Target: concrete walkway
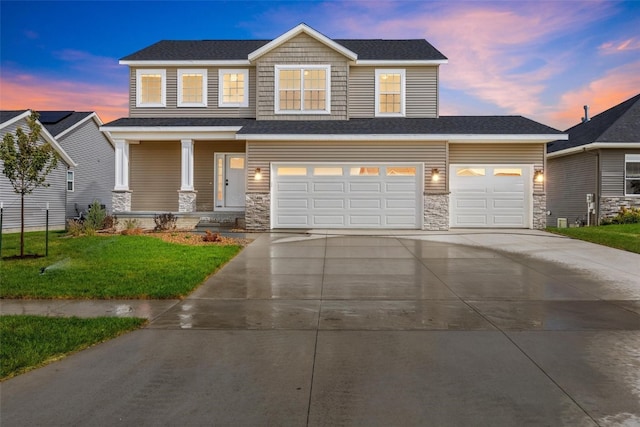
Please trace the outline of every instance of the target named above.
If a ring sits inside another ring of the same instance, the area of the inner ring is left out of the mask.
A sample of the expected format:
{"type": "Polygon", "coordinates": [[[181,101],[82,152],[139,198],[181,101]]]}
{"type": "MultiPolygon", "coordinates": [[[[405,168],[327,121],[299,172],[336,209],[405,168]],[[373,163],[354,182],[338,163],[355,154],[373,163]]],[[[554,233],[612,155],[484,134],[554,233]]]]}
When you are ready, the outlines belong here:
{"type": "Polygon", "coordinates": [[[342,233],[322,230],[305,234],[289,233],[264,234],[184,301],[1,301],[1,313],[95,316],[136,316],[150,319],[149,326],[1,384],[0,421],[1,426],[36,425],[377,425],[475,425],[500,426],[527,425],[640,425],[640,256],[536,231],[482,232],[478,231],[342,233]]]}

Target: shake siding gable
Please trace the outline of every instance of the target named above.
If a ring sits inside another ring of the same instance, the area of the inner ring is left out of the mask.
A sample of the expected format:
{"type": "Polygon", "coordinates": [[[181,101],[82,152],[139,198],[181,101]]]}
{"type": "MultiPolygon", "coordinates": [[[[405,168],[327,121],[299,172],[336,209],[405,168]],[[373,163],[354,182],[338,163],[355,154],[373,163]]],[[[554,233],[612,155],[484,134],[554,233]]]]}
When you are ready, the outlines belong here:
{"type": "Polygon", "coordinates": [[[257,120],[347,120],[347,88],[349,68],[346,58],[339,53],[305,34],[300,34],[257,59],[256,66],[258,75],[257,112],[257,120]],[[275,66],[283,64],[295,65],[316,64],[329,64],[331,68],[331,114],[275,114],[275,66]]]}
{"type": "Polygon", "coordinates": [[[93,119],[89,119],[76,129],[58,139],[59,143],[68,154],[73,158],[77,165],[74,169],[74,192],[67,192],[67,203],[66,214],[67,218],[75,217],[77,213],[75,208],[76,204],[80,210],[87,211],[89,205],[95,200],[106,206],[107,211],[111,211],[111,194],[115,181],[114,158],[114,149],[103,133],[99,131],[98,125],[93,119]]]}
{"type": "Polygon", "coordinates": [[[268,193],[270,180],[270,163],[275,162],[298,162],[302,163],[317,162],[333,163],[338,162],[374,162],[378,163],[397,162],[424,162],[425,192],[432,193],[442,193],[445,189],[445,180],[443,176],[437,183],[431,181],[431,168],[437,168],[444,172],[446,165],[446,142],[427,142],[413,141],[409,142],[385,141],[358,142],[354,141],[327,141],[325,142],[248,142],[247,147],[248,166],[249,174],[247,184],[247,191],[251,193],[268,193]],[[256,167],[260,167],[262,172],[262,180],[257,181],[252,177],[256,167]]]}

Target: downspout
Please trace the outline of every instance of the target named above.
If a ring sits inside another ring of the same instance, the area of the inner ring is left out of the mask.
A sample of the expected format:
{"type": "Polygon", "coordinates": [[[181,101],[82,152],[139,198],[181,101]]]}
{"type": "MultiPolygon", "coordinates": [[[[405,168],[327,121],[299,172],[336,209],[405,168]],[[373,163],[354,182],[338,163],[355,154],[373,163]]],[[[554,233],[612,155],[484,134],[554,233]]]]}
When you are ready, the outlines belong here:
{"type": "Polygon", "coordinates": [[[602,180],[601,159],[600,154],[601,150],[599,148],[596,152],[597,173],[596,186],[596,194],[595,198],[596,206],[595,219],[596,223],[595,226],[600,225],[601,217],[600,219],[601,207],[601,202],[602,180]]]}

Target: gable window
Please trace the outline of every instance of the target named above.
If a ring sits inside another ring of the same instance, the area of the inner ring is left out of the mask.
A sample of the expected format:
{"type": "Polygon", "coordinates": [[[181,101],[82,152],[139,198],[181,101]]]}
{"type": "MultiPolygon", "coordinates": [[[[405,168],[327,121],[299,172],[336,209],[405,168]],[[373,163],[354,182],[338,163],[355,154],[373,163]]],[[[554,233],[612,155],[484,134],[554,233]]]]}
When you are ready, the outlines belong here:
{"type": "Polygon", "coordinates": [[[138,69],[136,72],[136,107],[166,107],[166,70],[162,69],[138,69]]]}
{"type": "Polygon", "coordinates": [[[330,113],[330,65],[307,65],[303,66],[275,65],[275,112],[289,114],[303,113],[322,114],[330,113]]]}
{"type": "Polygon", "coordinates": [[[207,107],[207,70],[203,69],[180,69],[177,76],[178,82],[178,107],[207,107]]]}
{"type": "Polygon", "coordinates": [[[375,72],[375,88],[376,110],[376,116],[405,116],[405,69],[377,69],[375,72]]]}
{"type": "Polygon", "coordinates": [[[218,103],[219,107],[248,107],[248,98],[249,74],[248,70],[219,69],[219,84],[218,103]]]}
{"type": "Polygon", "coordinates": [[[640,196],[640,154],[625,154],[625,195],[640,196]]]}
{"type": "Polygon", "coordinates": [[[66,181],[67,185],[67,191],[70,192],[74,192],[74,171],[70,170],[68,170],[67,173],[67,177],[66,181]]]}

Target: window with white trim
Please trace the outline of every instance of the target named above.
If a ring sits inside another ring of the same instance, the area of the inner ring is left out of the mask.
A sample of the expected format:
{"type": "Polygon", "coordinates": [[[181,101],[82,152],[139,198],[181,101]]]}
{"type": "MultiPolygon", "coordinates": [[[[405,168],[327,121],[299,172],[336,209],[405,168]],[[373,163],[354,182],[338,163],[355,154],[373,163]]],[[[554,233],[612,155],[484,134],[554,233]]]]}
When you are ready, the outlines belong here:
{"type": "Polygon", "coordinates": [[[376,116],[405,116],[405,88],[406,74],[404,69],[375,69],[375,88],[376,116]]]}
{"type": "Polygon", "coordinates": [[[136,107],[166,107],[166,70],[162,69],[138,69],[136,72],[136,107]]]}
{"type": "Polygon", "coordinates": [[[640,154],[625,154],[625,195],[640,196],[640,154]]]}
{"type": "Polygon", "coordinates": [[[68,192],[74,192],[74,171],[70,170],[68,170],[67,173],[67,177],[66,181],[67,189],[68,192]]]}
{"type": "Polygon", "coordinates": [[[249,71],[246,69],[219,69],[218,107],[248,107],[249,89],[249,71]]]}
{"type": "Polygon", "coordinates": [[[207,107],[207,69],[179,69],[177,75],[178,96],[177,105],[179,107],[207,107]]]}
{"type": "Polygon", "coordinates": [[[330,113],[330,76],[331,72],[330,65],[275,65],[275,112],[289,114],[309,113],[314,114],[325,114],[330,113]]]}

